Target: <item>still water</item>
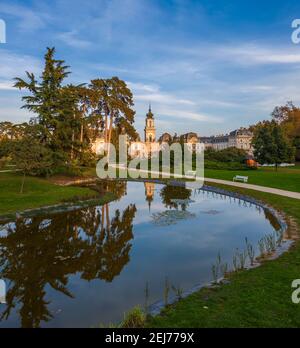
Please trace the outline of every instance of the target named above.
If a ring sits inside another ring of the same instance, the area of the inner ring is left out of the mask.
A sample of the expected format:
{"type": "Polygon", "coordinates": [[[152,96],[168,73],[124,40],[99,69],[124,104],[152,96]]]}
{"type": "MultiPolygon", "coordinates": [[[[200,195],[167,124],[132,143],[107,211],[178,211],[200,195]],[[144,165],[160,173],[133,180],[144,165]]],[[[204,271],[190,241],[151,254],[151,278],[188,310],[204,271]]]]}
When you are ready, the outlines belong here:
{"type": "Polygon", "coordinates": [[[263,209],[225,196],[200,190],[194,192],[180,187],[174,187],[148,183],[129,182],[115,184],[107,190],[114,190],[119,199],[107,205],[79,209],[75,211],[36,216],[32,218],[20,218],[16,221],[0,225],[0,279],[4,279],[7,287],[6,304],[0,304],[0,327],[93,327],[121,320],[124,312],[139,304],[143,306],[145,302],[145,287],[148,282],[150,304],[163,298],[164,284],[167,276],[172,285],[187,290],[197,284],[212,280],[211,267],[220,251],[222,261],[232,262],[232,256],[236,248],[245,250],[245,237],[255,246],[260,238],[277,228],[276,223],[263,209]]]}

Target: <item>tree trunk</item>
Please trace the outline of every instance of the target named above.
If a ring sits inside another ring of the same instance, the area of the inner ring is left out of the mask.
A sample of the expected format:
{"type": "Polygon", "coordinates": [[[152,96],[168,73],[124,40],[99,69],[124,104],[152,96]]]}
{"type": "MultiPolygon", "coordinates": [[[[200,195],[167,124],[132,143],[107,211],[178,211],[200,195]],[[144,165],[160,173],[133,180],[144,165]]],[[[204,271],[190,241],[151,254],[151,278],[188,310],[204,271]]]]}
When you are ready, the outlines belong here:
{"type": "Polygon", "coordinates": [[[21,185],[20,194],[23,194],[25,179],[25,171],[23,174],[22,181],[21,185]]]}
{"type": "Polygon", "coordinates": [[[105,208],[103,204],[102,208],[101,223],[101,232],[105,231],[104,230],[105,215],[105,208]]]}
{"type": "Polygon", "coordinates": [[[111,114],[110,119],[110,123],[108,137],[108,153],[107,155],[109,160],[110,152],[110,148],[111,138],[112,132],[113,118],[113,114],[111,114]]]}
{"type": "MultiPolygon", "coordinates": [[[[73,160],[74,154],[74,147],[75,133],[73,128],[72,131],[72,138],[71,142],[72,140],[71,149],[71,160],[73,160]]],[[[75,121],[75,113],[73,116],[73,117],[75,121]]]]}
{"type": "Polygon", "coordinates": [[[107,232],[109,236],[110,230],[110,226],[109,211],[109,205],[107,204],[105,204],[106,212],[106,216],[107,228],[107,232]]]}
{"type": "Polygon", "coordinates": [[[83,105],[83,110],[81,124],[80,140],[81,144],[83,143],[83,129],[84,129],[83,125],[85,113],[86,108],[85,110],[85,105],[83,105]]]}

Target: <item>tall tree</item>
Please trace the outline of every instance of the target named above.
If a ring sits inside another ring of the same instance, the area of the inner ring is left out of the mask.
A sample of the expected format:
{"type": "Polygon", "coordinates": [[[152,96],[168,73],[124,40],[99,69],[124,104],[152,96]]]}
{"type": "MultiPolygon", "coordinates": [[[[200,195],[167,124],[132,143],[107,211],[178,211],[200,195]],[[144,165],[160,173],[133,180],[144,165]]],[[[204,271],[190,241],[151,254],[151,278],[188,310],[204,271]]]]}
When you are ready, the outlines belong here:
{"type": "Polygon", "coordinates": [[[47,51],[45,55],[45,65],[39,82],[33,73],[26,72],[27,77],[27,81],[21,78],[15,78],[15,87],[21,89],[27,90],[30,94],[21,98],[25,103],[22,107],[36,114],[36,119],[39,124],[43,126],[43,131],[39,140],[44,145],[54,150],[57,150],[59,145],[64,142],[64,123],[65,119],[64,116],[70,105],[66,101],[66,95],[64,90],[62,89],[64,81],[70,73],[64,61],[55,59],[55,48],[47,48],[47,51]]]}
{"type": "Polygon", "coordinates": [[[290,100],[286,105],[282,106],[277,106],[274,110],[272,114],[273,119],[281,126],[286,136],[290,139],[297,150],[296,155],[297,159],[300,160],[300,108],[295,106],[290,100]]]}
{"type": "Polygon", "coordinates": [[[106,143],[111,143],[113,128],[115,128],[116,132],[120,134],[124,130],[130,139],[136,139],[137,134],[133,125],[135,112],[132,108],[134,104],[133,101],[133,96],[130,90],[127,86],[125,82],[116,77],[109,79],[100,79],[92,80],[90,86],[92,93],[92,104],[98,111],[98,113],[103,121],[104,136],[106,143]]]}
{"type": "Polygon", "coordinates": [[[264,164],[275,164],[276,170],[277,170],[279,164],[285,162],[291,162],[294,160],[295,150],[286,137],[283,132],[280,126],[274,121],[270,122],[264,122],[259,124],[256,128],[252,142],[254,149],[254,154],[259,163],[264,164]]]}

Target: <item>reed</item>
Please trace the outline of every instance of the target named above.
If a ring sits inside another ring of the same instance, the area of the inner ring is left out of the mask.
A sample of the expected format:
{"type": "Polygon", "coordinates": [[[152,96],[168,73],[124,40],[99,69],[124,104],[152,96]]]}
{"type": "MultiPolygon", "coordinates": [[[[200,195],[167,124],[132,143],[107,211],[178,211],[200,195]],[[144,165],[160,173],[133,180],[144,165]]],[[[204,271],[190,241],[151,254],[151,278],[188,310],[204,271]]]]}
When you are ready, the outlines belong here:
{"type": "Polygon", "coordinates": [[[224,278],[228,272],[228,264],[227,262],[222,264],[221,264],[220,268],[221,274],[224,278]]]}
{"type": "Polygon", "coordinates": [[[238,255],[239,265],[239,269],[243,270],[245,267],[246,262],[247,258],[247,251],[242,251],[244,252],[239,252],[238,255]]]}
{"type": "Polygon", "coordinates": [[[172,289],[174,292],[177,300],[178,300],[182,299],[184,290],[180,286],[176,287],[177,286],[172,285],[172,289]]]}
{"type": "Polygon", "coordinates": [[[264,238],[261,238],[258,242],[259,249],[260,253],[260,256],[263,257],[265,255],[266,251],[265,242],[264,238]]]}
{"type": "Polygon", "coordinates": [[[168,278],[168,277],[165,278],[164,291],[164,302],[165,306],[167,306],[169,301],[169,300],[170,284],[168,278]]]}
{"type": "Polygon", "coordinates": [[[255,251],[251,243],[249,243],[249,242],[246,236],[245,240],[246,244],[246,248],[247,252],[250,262],[251,266],[253,266],[255,258],[255,251]]]}
{"type": "Polygon", "coordinates": [[[149,290],[149,284],[147,280],[144,292],[145,294],[145,309],[144,309],[146,314],[148,314],[149,304],[150,291],[149,290]]]}
{"type": "Polygon", "coordinates": [[[238,253],[238,249],[236,249],[235,253],[233,255],[233,260],[232,258],[233,266],[233,270],[236,271],[238,270],[238,255],[237,257],[238,253]]]}

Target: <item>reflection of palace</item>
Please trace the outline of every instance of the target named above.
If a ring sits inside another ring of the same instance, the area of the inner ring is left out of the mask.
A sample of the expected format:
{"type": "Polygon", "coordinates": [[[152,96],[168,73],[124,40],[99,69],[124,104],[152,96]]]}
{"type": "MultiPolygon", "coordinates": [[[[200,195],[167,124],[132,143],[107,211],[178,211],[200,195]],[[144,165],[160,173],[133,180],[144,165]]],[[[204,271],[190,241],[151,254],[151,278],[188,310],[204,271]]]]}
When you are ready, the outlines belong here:
{"type": "Polygon", "coordinates": [[[146,201],[148,202],[149,210],[150,212],[151,208],[151,204],[154,198],[155,187],[155,183],[151,182],[146,182],[144,183],[145,187],[145,191],[146,201]]]}

